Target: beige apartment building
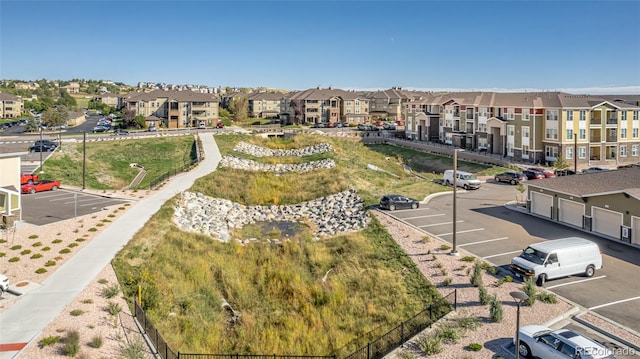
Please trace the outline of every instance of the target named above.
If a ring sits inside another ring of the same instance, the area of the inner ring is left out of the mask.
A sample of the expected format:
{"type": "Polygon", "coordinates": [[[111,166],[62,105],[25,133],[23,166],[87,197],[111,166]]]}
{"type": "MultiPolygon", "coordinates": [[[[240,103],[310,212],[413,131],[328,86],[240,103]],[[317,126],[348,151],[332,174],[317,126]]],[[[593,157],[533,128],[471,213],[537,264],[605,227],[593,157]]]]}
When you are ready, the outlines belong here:
{"type": "Polygon", "coordinates": [[[297,91],[289,93],[282,98],[280,116],[282,122],[287,123],[307,124],[324,123],[332,123],[343,122],[351,124],[368,123],[371,119],[369,112],[369,100],[365,97],[363,92],[347,91],[330,87],[326,90],[321,87],[314,89],[310,89],[303,91],[297,91]]]}
{"type": "Polygon", "coordinates": [[[117,109],[118,110],[122,108],[122,96],[110,93],[105,93],[98,95],[94,96],[92,100],[95,102],[99,102],[109,106],[111,106],[117,109]]]}
{"type": "Polygon", "coordinates": [[[123,105],[126,110],[134,110],[137,115],[141,115],[145,117],[147,122],[147,126],[156,126],[162,128],[185,128],[194,127],[199,128],[216,126],[219,120],[219,100],[215,94],[203,94],[187,90],[183,91],[171,90],[154,90],[156,91],[129,94],[123,98],[123,105]]]}
{"type": "Polygon", "coordinates": [[[249,117],[260,118],[277,118],[280,112],[281,102],[284,95],[282,93],[272,92],[263,92],[251,94],[247,97],[248,101],[248,113],[249,117]]]}
{"type": "Polygon", "coordinates": [[[5,93],[0,93],[0,118],[4,119],[15,118],[20,117],[24,109],[23,99],[17,96],[5,93]]]}

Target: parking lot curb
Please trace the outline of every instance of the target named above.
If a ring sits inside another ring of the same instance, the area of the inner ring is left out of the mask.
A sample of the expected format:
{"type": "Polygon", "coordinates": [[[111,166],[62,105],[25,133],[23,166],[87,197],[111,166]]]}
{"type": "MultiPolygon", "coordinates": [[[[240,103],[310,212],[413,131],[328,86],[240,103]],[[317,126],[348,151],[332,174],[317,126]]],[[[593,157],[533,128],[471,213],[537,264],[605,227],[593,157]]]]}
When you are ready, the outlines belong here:
{"type": "MultiPolygon", "coordinates": [[[[599,327],[593,324],[586,320],[580,317],[587,312],[583,312],[573,317],[573,320],[605,336],[615,340],[629,347],[634,349],[636,351],[640,352],[640,345],[636,344],[618,336],[599,327]]],[[[590,311],[588,313],[592,315],[596,316],[600,319],[609,323],[612,325],[639,337],[640,337],[640,334],[629,328],[627,328],[618,323],[614,322],[609,319],[602,316],[594,312],[590,311]]]]}
{"type": "MultiPolygon", "coordinates": [[[[582,310],[580,306],[574,305],[574,307],[573,307],[556,317],[551,319],[543,324],[543,326],[549,327],[549,328],[560,322],[564,320],[566,320],[574,316],[574,315],[582,310]]],[[[570,302],[563,298],[561,299],[567,303],[574,304],[570,302]]]]}

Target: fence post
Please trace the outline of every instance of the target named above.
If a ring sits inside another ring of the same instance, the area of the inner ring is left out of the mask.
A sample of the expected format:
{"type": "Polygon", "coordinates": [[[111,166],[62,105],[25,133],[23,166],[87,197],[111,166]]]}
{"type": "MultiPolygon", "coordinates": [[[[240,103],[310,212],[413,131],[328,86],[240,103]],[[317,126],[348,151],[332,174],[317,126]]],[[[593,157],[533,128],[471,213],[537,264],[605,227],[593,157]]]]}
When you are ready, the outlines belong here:
{"type": "Polygon", "coordinates": [[[404,322],[402,322],[400,328],[400,343],[404,343],[404,322]]]}
{"type": "Polygon", "coordinates": [[[367,359],[370,359],[370,344],[368,341],[367,346],[367,359]]]}
{"type": "Polygon", "coordinates": [[[457,288],[455,288],[454,291],[454,311],[457,311],[457,288]]]}
{"type": "Polygon", "coordinates": [[[431,303],[429,306],[429,327],[431,327],[433,322],[432,310],[433,306],[431,303]]]}

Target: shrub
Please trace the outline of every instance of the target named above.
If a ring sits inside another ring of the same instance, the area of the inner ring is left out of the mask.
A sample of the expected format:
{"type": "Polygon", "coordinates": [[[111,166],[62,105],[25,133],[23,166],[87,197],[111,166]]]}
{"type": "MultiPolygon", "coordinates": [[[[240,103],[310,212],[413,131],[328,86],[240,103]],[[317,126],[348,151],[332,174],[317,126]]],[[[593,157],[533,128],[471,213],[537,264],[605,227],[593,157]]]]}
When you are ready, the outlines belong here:
{"type": "Polygon", "coordinates": [[[31,235],[27,238],[31,239],[35,239],[39,237],[39,236],[34,234],[32,235],[31,235]]]}
{"type": "Polygon", "coordinates": [[[94,227],[92,227],[87,230],[90,232],[95,232],[98,230],[94,227]]]}
{"type": "Polygon", "coordinates": [[[108,313],[114,316],[118,315],[122,310],[121,306],[117,303],[115,302],[109,301],[107,307],[107,308],[108,313]]]}
{"type": "Polygon", "coordinates": [[[537,289],[535,281],[532,277],[528,277],[525,281],[525,282],[523,286],[523,291],[528,297],[528,299],[524,301],[524,305],[529,306],[533,305],[535,302],[537,289]]]}
{"type": "Polygon", "coordinates": [[[92,304],[94,302],[93,299],[89,298],[87,299],[82,300],[82,303],[87,304],[92,304]]]}
{"type": "Polygon", "coordinates": [[[478,343],[470,343],[467,348],[471,351],[480,351],[482,349],[482,345],[478,343]]]}
{"type": "Polygon", "coordinates": [[[104,284],[108,283],[108,280],[103,278],[97,281],[99,282],[97,283],[104,284]]]}
{"type": "Polygon", "coordinates": [[[34,247],[42,246],[42,242],[36,242],[31,245],[34,247]]]}
{"type": "Polygon", "coordinates": [[[18,257],[13,257],[8,260],[8,261],[12,263],[15,262],[19,261],[21,259],[18,257]]]}
{"type": "Polygon", "coordinates": [[[6,256],[6,253],[2,252],[0,252],[0,258],[6,256]]]}
{"type": "Polygon", "coordinates": [[[504,278],[504,281],[508,283],[514,282],[513,281],[513,280],[512,276],[508,275],[507,274],[504,278]]]}
{"type": "Polygon", "coordinates": [[[452,278],[448,277],[449,278],[445,278],[445,279],[442,283],[443,286],[449,286],[452,282],[452,278]]]}
{"type": "Polygon", "coordinates": [[[85,311],[83,311],[79,309],[75,309],[70,312],[70,315],[75,316],[79,316],[85,313],[83,312],[85,311]]]}
{"type": "Polygon", "coordinates": [[[145,344],[139,340],[135,340],[137,341],[130,342],[120,347],[118,353],[120,358],[129,359],[141,359],[145,358],[145,344]]]}
{"type": "Polygon", "coordinates": [[[472,330],[477,328],[480,326],[480,322],[478,318],[476,317],[461,317],[456,320],[458,326],[466,330],[472,330]]]}
{"type": "Polygon", "coordinates": [[[110,299],[114,297],[119,294],[120,289],[118,284],[113,284],[113,285],[106,287],[102,289],[102,294],[104,298],[110,299]]]}
{"type": "Polygon", "coordinates": [[[494,275],[497,274],[497,270],[498,271],[496,267],[494,266],[490,266],[487,270],[490,274],[494,275]]]}
{"type": "Polygon", "coordinates": [[[45,251],[49,251],[51,248],[47,246],[44,247],[40,250],[45,251]]]}
{"type": "Polygon", "coordinates": [[[84,238],[78,238],[74,241],[79,242],[83,242],[87,240],[84,238]]]}
{"type": "Polygon", "coordinates": [[[435,265],[436,268],[443,268],[443,264],[439,262],[438,261],[435,265]]]}
{"type": "Polygon", "coordinates": [[[45,267],[49,267],[57,265],[56,264],[56,262],[52,260],[48,260],[45,264],[45,267]]]}
{"type": "Polygon", "coordinates": [[[80,347],[79,342],[80,336],[78,331],[74,330],[67,333],[67,337],[64,340],[63,352],[66,356],[70,356],[72,357],[76,355],[79,351],[80,347]]]}
{"type": "Polygon", "coordinates": [[[18,250],[22,248],[22,246],[20,245],[15,245],[9,248],[12,250],[18,250]]]}
{"type": "Polygon", "coordinates": [[[460,259],[460,260],[466,262],[471,262],[475,261],[475,257],[471,256],[465,256],[460,259]]]}
{"type": "Polygon", "coordinates": [[[498,300],[496,295],[494,295],[491,300],[490,307],[490,317],[492,322],[496,322],[497,323],[502,321],[503,317],[503,309],[501,301],[498,300]]]}
{"type": "Polygon", "coordinates": [[[8,241],[4,239],[0,239],[0,244],[5,243],[8,241]]]}
{"type": "Polygon", "coordinates": [[[462,336],[462,332],[457,327],[450,325],[445,325],[437,330],[436,335],[444,342],[448,344],[452,344],[457,343],[462,336]]]}
{"type": "Polygon", "coordinates": [[[48,271],[44,268],[38,268],[35,272],[35,273],[40,274],[46,273],[48,271]]]}
{"type": "Polygon", "coordinates": [[[440,247],[440,251],[441,250],[445,251],[451,249],[451,246],[450,246],[446,244],[442,244],[440,247]]]}
{"type": "Polygon", "coordinates": [[[441,274],[442,276],[446,276],[448,273],[448,272],[445,268],[441,268],[441,274]]]}
{"type": "Polygon", "coordinates": [[[31,250],[25,249],[27,250],[24,250],[19,254],[23,255],[27,255],[31,253],[31,250]]]}
{"type": "Polygon", "coordinates": [[[424,236],[421,238],[421,242],[425,243],[429,243],[431,239],[429,236],[424,236]]]}
{"type": "Polygon", "coordinates": [[[47,346],[58,343],[60,340],[61,339],[60,336],[49,336],[40,340],[38,343],[41,348],[47,346]]]}
{"type": "Polygon", "coordinates": [[[58,252],[61,254],[66,254],[71,252],[72,251],[68,248],[64,248],[58,252]]]}
{"type": "Polygon", "coordinates": [[[94,226],[99,227],[104,226],[104,224],[102,223],[98,223],[94,226]]]}
{"type": "Polygon", "coordinates": [[[417,338],[417,342],[418,346],[425,354],[430,355],[434,355],[440,353],[442,350],[442,339],[436,336],[422,335],[417,338]]]}
{"type": "Polygon", "coordinates": [[[103,340],[102,336],[96,336],[92,338],[90,343],[88,345],[94,348],[100,348],[103,344],[103,340]]]}
{"type": "Polygon", "coordinates": [[[478,287],[483,284],[482,279],[482,267],[480,263],[476,263],[474,267],[473,275],[471,277],[470,282],[473,286],[478,287]]]}
{"type": "Polygon", "coordinates": [[[102,219],[101,221],[105,223],[113,222],[111,220],[107,219],[102,219]]]}
{"type": "Polygon", "coordinates": [[[477,288],[479,288],[479,300],[481,305],[486,305],[490,303],[491,297],[488,293],[488,291],[484,285],[481,285],[477,288]]]}
{"type": "Polygon", "coordinates": [[[549,304],[553,304],[557,303],[557,298],[555,294],[548,292],[541,292],[537,294],[537,299],[544,303],[549,304]]]}
{"type": "Polygon", "coordinates": [[[52,241],[53,244],[57,244],[62,242],[62,240],[60,239],[56,239],[52,241]]]}
{"type": "Polygon", "coordinates": [[[29,258],[33,259],[37,259],[42,257],[44,256],[40,253],[36,253],[34,254],[29,258]]]}
{"type": "Polygon", "coordinates": [[[68,248],[73,248],[78,246],[78,243],[70,243],[68,246],[68,248]]]}

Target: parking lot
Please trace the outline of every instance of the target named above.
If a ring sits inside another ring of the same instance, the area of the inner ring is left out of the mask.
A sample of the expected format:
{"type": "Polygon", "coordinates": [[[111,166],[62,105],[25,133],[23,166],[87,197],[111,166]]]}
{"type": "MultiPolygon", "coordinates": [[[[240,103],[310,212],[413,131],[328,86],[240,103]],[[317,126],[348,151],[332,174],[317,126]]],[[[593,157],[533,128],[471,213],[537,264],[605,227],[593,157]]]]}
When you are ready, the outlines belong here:
{"type": "MultiPolygon", "coordinates": [[[[546,240],[577,236],[589,239],[598,243],[603,253],[603,268],[592,277],[575,276],[549,281],[545,284],[545,288],[599,314],[636,331],[640,332],[640,290],[635,283],[635,277],[640,271],[640,250],[555,223],[535,217],[521,211],[508,208],[503,205],[514,200],[520,193],[510,184],[486,183],[480,189],[472,191],[459,191],[457,197],[456,242],[458,249],[464,249],[509,272],[510,260],[529,244],[546,240]]],[[[432,198],[429,202],[414,210],[401,210],[387,213],[420,229],[430,235],[451,243],[453,242],[453,222],[452,193],[432,198]]]]}
{"type": "Polygon", "coordinates": [[[56,191],[50,191],[24,195],[22,197],[22,208],[23,206],[22,220],[28,223],[36,225],[43,225],[84,215],[100,211],[108,207],[124,204],[131,201],[126,199],[113,198],[61,188],[56,191]]]}

